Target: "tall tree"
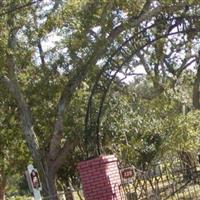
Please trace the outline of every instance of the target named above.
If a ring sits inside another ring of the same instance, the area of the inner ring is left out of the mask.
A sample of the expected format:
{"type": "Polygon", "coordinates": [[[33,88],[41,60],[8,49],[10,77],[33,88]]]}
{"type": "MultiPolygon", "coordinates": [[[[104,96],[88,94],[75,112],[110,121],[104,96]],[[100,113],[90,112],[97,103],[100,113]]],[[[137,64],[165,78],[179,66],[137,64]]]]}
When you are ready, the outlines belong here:
{"type": "MultiPolygon", "coordinates": [[[[78,142],[74,139],[72,140],[65,131],[67,126],[71,125],[64,119],[70,109],[71,104],[76,93],[85,79],[91,76],[91,70],[96,74],[97,80],[108,75],[117,74],[124,67],[131,63],[137,53],[156,41],[169,35],[175,35],[180,32],[179,29],[180,23],[177,23],[176,17],[184,18],[183,14],[187,8],[192,9],[199,8],[198,1],[185,1],[181,2],[148,0],[144,1],[135,0],[129,1],[64,1],[66,0],[44,2],[36,1],[32,3],[28,1],[21,2],[12,0],[6,1],[1,1],[2,7],[0,16],[1,32],[1,39],[0,44],[2,61],[0,64],[0,81],[13,96],[17,104],[24,137],[34,160],[40,172],[45,193],[53,199],[57,199],[55,182],[57,171],[71,154],[78,142]],[[155,19],[165,16],[167,12],[169,18],[172,14],[171,24],[165,27],[166,30],[156,37],[152,37],[151,30],[159,24],[155,19]],[[53,48],[45,48],[53,37],[51,34],[55,36],[60,34],[61,38],[53,48]],[[34,97],[37,99],[37,103],[33,101],[34,97]],[[42,115],[38,115],[40,109],[42,115]],[[31,88],[35,88],[34,92],[31,88]]],[[[187,32],[183,28],[182,33],[187,32]]]]}

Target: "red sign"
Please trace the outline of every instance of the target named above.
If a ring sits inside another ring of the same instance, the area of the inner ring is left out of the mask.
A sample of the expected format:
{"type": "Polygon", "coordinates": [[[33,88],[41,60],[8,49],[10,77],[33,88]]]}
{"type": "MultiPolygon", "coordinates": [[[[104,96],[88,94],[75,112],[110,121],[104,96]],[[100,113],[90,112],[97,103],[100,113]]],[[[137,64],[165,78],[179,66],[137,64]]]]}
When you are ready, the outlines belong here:
{"type": "Polygon", "coordinates": [[[131,167],[129,168],[121,169],[121,174],[123,179],[127,179],[131,178],[135,176],[135,173],[133,167],[131,167]]]}

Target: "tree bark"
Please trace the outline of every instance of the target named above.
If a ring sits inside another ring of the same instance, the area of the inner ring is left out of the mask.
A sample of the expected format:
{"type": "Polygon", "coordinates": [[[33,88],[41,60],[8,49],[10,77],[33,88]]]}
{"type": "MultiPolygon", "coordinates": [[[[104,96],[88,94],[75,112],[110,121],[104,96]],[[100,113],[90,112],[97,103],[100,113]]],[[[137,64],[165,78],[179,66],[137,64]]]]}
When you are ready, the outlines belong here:
{"type": "Polygon", "coordinates": [[[195,157],[191,152],[187,151],[180,151],[178,152],[181,162],[182,162],[183,170],[183,176],[186,181],[194,180],[194,182],[196,177],[195,175],[197,163],[197,159],[195,157]]]}
{"type": "Polygon", "coordinates": [[[0,200],[5,200],[5,193],[6,181],[6,177],[4,173],[2,174],[1,175],[0,188],[0,200]]]}
{"type": "MultiPolygon", "coordinates": [[[[185,167],[184,177],[186,180],[190,180],[194,177],[194,173],[196,169],[197,161],[197,160],[191,152],[181,151],[180,153],[179,151],[179,156],[183,164],[184,169],[185,167]]],[[[193,88],[192,101],[194,109],[200,109],[200,93],[199,89],[200,85],[200,66],[198,63],[198,66],[196,76],[193,84],[193,88]]]]}
{"type": "Polygon", "coordinates": [[[58,199],[57,195],[56,180],[56,172],[54,168],[53,167],[52,163],[49,163],[51,162],[44,160],[46,161],[43,161],[44,170],[43,173],[38,169],[41,173],[40,172],[41,176],[42,188],[43,197],[47,197],[50,200],[56,200],[58,199]]]}
{"type": "Polygon", "coordinates": [[[5,186],[0,184],[0,200],[5,200],[5,186]]]}
{"type": "Polygon", "coordinates": [[[56,179],[56,170],[52,168],[53,164],[52,162],[49,162],[45,160],[48,159],[48,155],[46,153],[43,157],[40,151],[39,144],[35,133],[33,127],[31,118],[31,114],[28,108],[28,106],[24,99],[18,86],[18,83],[5,77],[0,77],[0,81],[2,81],[7,87],[11,92],[17,101],[20,112],[21,124],[26,142],[32,154],[33,159],[39,172],[42,183],[44,194],[45,196],[49,196],[51,200],[57,200],[56,187],[55,181],[56,179]]]}
{"type": "Polygon", "coordinates": [[[200,98],[199,100],[200,96],[200,90],[199,92],[200,84],[200,65],[198,65],[198,67],[196,75],[193,86],[193,100],[192,98],[193,102],[193,107],[196,109],[200,109],[200,98]]]}
{"type": "Polygon", "coordinates": [[[50,197],[49,199],[52,200],[58,200],[57,192],[56,183],[56,177],[54,173],[53,172],[49,172],[48,181],[49,188],[50,190],[49,189],[48,193],[50,197]]]}

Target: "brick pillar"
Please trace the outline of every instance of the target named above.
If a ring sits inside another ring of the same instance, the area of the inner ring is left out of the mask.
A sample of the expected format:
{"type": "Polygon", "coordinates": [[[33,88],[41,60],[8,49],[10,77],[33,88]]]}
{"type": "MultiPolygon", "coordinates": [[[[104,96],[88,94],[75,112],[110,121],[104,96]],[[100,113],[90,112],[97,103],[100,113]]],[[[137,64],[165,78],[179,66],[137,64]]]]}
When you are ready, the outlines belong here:
{"type": "Polygon", "coordinates": [[[123,195],[121,187],[121,180],[117,163],[117,158],[113,155],[109,155],[107,156],[100,156],[94,159],[83,161],[78,164],[78,168],[83,188],[84,195],[86,199],[87,200],[120,200],[125,199],[121,196],[123,195]]]}

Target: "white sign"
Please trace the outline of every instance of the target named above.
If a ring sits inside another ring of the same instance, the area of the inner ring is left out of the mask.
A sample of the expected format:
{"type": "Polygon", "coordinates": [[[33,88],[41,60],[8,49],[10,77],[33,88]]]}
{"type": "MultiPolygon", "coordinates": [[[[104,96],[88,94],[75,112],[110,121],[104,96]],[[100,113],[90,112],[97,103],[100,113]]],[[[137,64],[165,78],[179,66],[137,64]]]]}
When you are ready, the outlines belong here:
{"type": "Polygon", "coordinates": [[[135,179],[136,173],[134,167],[126,167],[128,168],[124,168],[120,170],[121,176],[123,182],[128,182],[134,179],[135,179]]]}
{"type": "Polygon", "coordinates": [[[41,183],[39,177],[39,175],[37,169],[34,168],[32,164],[28,165],[27,169],[26,174],[27,179],[30,191],[32,192],[34,196],[34,200],[42,200],[40,192],[42,190],[41,183]]]}

